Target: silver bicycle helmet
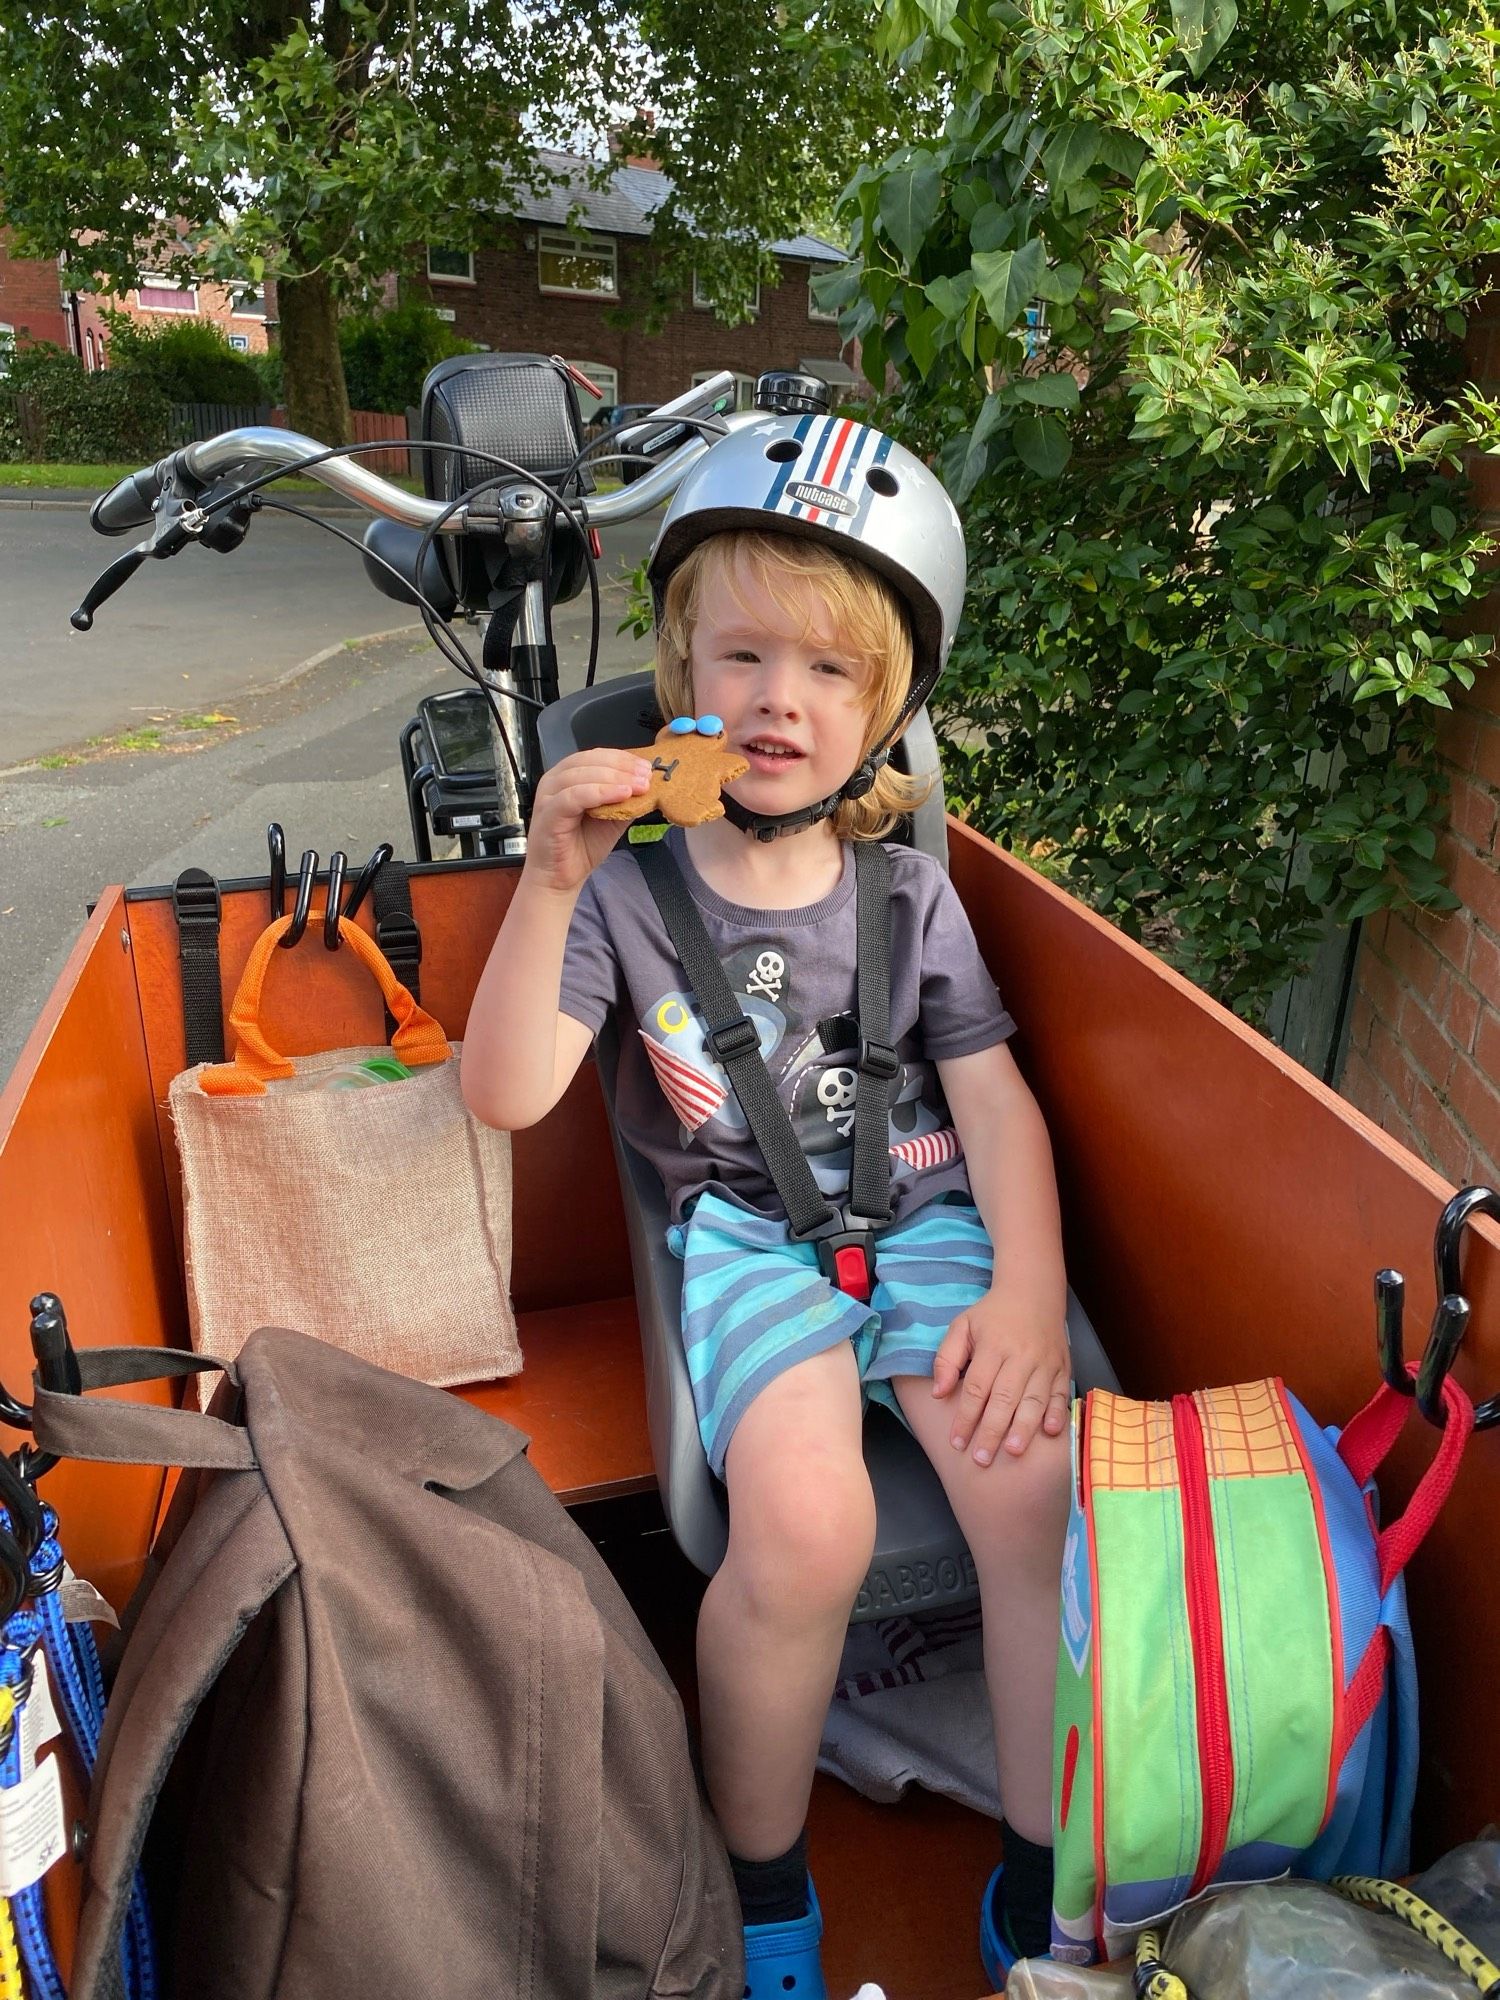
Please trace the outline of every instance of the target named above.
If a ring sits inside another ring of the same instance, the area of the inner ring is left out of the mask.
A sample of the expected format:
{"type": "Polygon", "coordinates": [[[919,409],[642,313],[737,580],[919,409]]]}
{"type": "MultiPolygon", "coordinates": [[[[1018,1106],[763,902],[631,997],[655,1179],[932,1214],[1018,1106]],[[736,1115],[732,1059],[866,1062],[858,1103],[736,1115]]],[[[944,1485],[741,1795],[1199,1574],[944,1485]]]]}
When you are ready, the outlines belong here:
{"type": "Polygon", "coordinates": [[[838,793],[800,812],[774,816],[749,814],[726,794],[725,813],[735,825],[766,840],[827,818],[842,800],[867,793],[901,729],[926,701],[947,660],[961,611],[966,579],[965,539],[956,510],[939,480],[915,455],[886,435],[850,417],[770,415],[717,441],[686,474],[667,511],[646,565],[659,617],[667,581],[694,546],[716,534],[736,529],[777,532],[819,540],[871,566],[893,586],[909,612],[913,642],[913,679],[895,726],[870,752],[838,793]]]}

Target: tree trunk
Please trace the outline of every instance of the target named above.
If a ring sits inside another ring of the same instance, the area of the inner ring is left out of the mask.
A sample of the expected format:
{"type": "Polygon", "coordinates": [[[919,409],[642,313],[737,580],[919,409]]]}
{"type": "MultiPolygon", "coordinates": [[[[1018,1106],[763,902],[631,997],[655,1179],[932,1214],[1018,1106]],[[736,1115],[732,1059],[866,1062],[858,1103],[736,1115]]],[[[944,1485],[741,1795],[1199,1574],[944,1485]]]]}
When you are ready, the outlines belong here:
{"type": "Polygon", "coordinates": [[[338,338],[336,304],[325,273],[280,278],[277,287],[289,427],[331,446],[352,441],[349,405],[338,338]]]}

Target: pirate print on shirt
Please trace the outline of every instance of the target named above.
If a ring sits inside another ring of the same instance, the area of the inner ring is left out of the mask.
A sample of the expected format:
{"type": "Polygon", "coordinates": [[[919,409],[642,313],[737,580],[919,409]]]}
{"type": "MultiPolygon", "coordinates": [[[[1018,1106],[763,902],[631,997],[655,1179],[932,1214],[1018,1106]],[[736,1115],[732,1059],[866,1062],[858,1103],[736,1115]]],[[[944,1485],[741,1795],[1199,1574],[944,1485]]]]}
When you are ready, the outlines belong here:
{"type": "MultiPolygon", "coordinates": [[[[819,1025],[798,1018],[794,954],[786,936],[748,942],[724,960],[725,972],[746,1016],[756,1026],[760,1049],[818,1185],[825,1194],[841,1195],[849,1183],[857,1073],[857,1034],[852,1017],[845,1017],[826,1042],[819,1025]]],[[[744,1133],[748,1125],[723,1068],[705,1044],[705,1020],[695,995],[678,987],[663,994],[644,1011],[639,1028],[653,1072],[678,1121],[679,1142],[685,1150],[712,1120],[744,1133]]],[[[961,1146],[949,1116],[933,1063],[904,1061],[892,1090],[889,1136],[893,1180],[960,1158],[961,1146]]]]}

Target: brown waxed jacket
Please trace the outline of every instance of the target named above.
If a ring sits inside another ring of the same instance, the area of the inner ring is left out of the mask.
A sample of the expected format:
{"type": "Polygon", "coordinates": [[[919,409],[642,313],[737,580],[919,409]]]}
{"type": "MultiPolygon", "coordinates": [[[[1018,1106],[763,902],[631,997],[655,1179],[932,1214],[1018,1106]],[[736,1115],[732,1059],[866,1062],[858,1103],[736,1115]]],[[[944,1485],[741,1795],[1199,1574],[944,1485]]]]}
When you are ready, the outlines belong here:
{"type": "MultiPolygon", "coordinates": [[[[208,1414],[36,1392],[38,1442],[74,1457],[189,1466],[128,1626],[94,1780],[72,2000],[102,2000],[117,1988],[118,1942],[135,1859],[149,1833],[147,1856],[165,1990],[181,2000],[353,2000],[377,1993],[451,2000],[741,2000],[743,1939],[728,1862],[694,1780],[680,1700],[603,1561],[525,1459],[522,1434],[443,1392],[376,1369],[299,1334],[266,1328],[251,1337],[208,1414]]],[[[167,1350],[107,1349],[80,1353],[85,1389],[201,1370],[201,1359],[167,1350]]]]}

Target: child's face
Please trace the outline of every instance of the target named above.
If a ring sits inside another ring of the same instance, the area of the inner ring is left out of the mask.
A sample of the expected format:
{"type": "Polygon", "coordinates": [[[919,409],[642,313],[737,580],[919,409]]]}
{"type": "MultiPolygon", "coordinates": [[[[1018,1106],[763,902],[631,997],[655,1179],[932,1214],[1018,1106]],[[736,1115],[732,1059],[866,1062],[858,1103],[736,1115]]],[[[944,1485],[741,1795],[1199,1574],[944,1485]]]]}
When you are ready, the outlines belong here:
{"type": "Polygon", "coordinates": [[[798,810],[836,792],[854,772],[864,751],[869,722],[868,670],[840,645],[827,616],[815,616],[804,636],[801,617],[778,602],[746,563],[737,565],[734,589],[706,590],[692,636],[691,667],[695,712],[722,718],[729,747],[747,759],[751,769],[727,789],[748,811],[771,814],[798,810]]]}

